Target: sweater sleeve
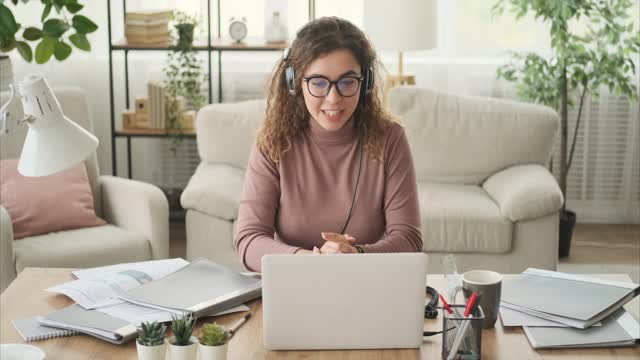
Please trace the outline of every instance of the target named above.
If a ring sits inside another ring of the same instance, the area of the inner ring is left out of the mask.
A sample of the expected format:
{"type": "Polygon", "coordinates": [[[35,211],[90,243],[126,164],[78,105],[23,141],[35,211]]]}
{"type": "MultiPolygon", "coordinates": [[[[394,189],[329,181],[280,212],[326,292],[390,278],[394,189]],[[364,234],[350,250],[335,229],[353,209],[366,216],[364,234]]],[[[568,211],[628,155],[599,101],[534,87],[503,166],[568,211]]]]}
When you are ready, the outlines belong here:
{"type": "Polygon", "coordinates": [[[252,271],[261,271],[261,260],[263,255],[281,253],[294,253],[301,248],[288,245],[274,238],[276,215],[280,197],[280,186],[278,166],[273,162],[254,145],[249,160],[245,177],[243,190],[240,198],[238,216],[235,230],[234,245],[241,262],[248,269],[252,271]]]}
{"type": "Polygon", "coordinates": [[[383,209],[386,223],[384,237],[375,243],[362,246],[366,252],[421,252],[423,247],[421,232],[421,221],[415,170],[411,152],[404,128],[397,124],[393,124],[390,130],[391,132],[385,147],[384,161],[385,175],[385,189],[383,209]]]}

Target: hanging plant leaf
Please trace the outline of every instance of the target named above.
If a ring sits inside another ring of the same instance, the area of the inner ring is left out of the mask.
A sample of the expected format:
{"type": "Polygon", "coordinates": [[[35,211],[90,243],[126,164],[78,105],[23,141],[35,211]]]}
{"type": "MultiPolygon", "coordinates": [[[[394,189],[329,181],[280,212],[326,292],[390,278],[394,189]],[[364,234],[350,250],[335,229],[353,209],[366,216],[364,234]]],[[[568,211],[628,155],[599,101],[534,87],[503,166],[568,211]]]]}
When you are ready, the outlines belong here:
{"type": "Polygon", "coordinates": [[[23,34],[23,38],[30,41],[35,41],[41,38],[42,38],[43,34],[41,30],[35,27],[29,27],[24,30],[23,34]]]}
{"type": "Polygon", "coordinates": [[[0,3],[0,37],[11,37],[18,31],[18,26],[12,13],[7,7],[0,3]]]}
{"type": "Polygon", "coordinates": [[[33,57],[32,49],[31,48],[27,43],[22,41],[19,41],[15,43],[18,50],[18,51],[25,61],[30,62],[32,61],[33,57]]]}
{"type": "Polygon", "coordinates": [[[74,14],[80,10],[85,6],[78,3],[76,2],[78,1],[69,1],[65,6],[69,12],[74,14]]]}
{"type": "Polygon", "coordinates": [[[44,64],[50,59],[53,54],[55,50],[57,39],[46,36],[44,36],[40,42],[36,47],[35,55],[36,63],[40,64],[44,64]]]}
{"type": "Polygon", "coordinates": [[[69,39],[73,45],[77,47],[77,48],[85,51],[89,51],[91,50],[91,46],[85,35],[80,33],[75,33],[69,37],[69,39]]]}
{"type": "Polygon", "coordinates": [[[51,3],[47,4],[43,10],[43,12],[41,16],[41,21],[44,22],[45,20],[49,15],[51,11],[52,7],[51,3]]]}
{"type": "Polygon", "coordinates": [[[61,40],[56,43],[55,51],[54,54],[55,58],[59,61],[62,61],[69,57],[72,51],[72,48],[61,39],[61,40]]]}
{"type": "Polygon", "coordinates": [[[97,30],[98,26],[95,23],[84,16],[80,15],[75,15],[72,19],[72,25],[77,32],[83,34],[91,33],[97,30]]]}
{"type": "Polygon", "coordinates": [[[17,43],[16,43],[15,39],[5,39],[7,40],[3,40],[2,44],[0,46],[0,51],[4,52],[8,52],[14,49],[15,48],[17,43]]]}
{"type": "Polygon", "coordinates": [[[65,32],[68,30],[69,26],[67,23],[59,19],[50,19],[45,21],[43,25],[43,35],[56,38],[60,37],[65,32]]]}

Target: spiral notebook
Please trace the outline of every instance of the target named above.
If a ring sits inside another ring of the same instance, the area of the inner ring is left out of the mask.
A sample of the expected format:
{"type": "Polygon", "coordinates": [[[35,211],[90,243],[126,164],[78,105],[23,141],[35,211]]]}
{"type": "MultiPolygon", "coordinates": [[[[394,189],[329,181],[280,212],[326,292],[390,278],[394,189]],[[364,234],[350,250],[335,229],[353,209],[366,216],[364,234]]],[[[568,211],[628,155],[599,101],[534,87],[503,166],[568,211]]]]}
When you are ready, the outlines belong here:
{"type": "Polygon", "coordinates": [[[39,316],[17,319],[12,321],[15,328],[25,341],[34,341],[73,335],[77,333],[76,331],[51,327],[40,324],[38,320],[39,316]]]}

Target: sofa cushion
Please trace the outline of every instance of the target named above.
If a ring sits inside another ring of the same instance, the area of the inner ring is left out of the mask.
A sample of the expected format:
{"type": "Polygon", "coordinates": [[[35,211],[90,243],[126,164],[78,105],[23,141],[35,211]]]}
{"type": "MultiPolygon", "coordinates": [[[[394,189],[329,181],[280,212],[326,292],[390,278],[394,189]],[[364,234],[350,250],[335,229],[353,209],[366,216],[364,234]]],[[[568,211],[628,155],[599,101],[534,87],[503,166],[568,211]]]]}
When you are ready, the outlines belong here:
{"type": "Polygon", "coordinates": [[[428,252],[459,252],[504,253],[511,250],[513,224],[507,219],[502,216],[498,207],[481,187],[472,185],[425,183],[418,182],[418,186],[422,223],[423,249],[428,252]]]}
{"type": "Polygon", "coordinates": [[[27,267],[47,267],[80,268],[100,266],[121,263],[151,260],[151,253],[149,243],[143,234],[127,230],[111,225],[106,225],[95,227],[69,230],[30,237],[14,242],[14,246],[16,269],[18,273],[27,267]]]}
{"type": "Polygon", "coordinates": [[[203,107],[198,113],[196,123],[196,130],[199,156],[204,162],[228,164],[242,169],[246,169],[252,145],[257,134],[257,130],[265,115],[266,101],[262,99],[233,103],[211,104],[203,107]]]}
{"type": "Polygon", "coordinates": [[[418,180],[438,183],[479,184],[497,171],[516,164],[535,164],[546,165],[551,154],[553,143],[559,124],[559,119],[555,111],[550,108],[539,105],[490,98],[454,95],[413,87],[392,88],[389,95],[390,110],[400,117],[406,130],[416,167],[416,175],[418,180]]]}
{"type": "Polygon", "coordinates": [[[227,220],[235,220],[237,217],[240,195],[243,187],[245,170],[240,169],[229,165],[221,164],[213,164],[201,162],[188,184],[181,196],[181,204],[183,208],[196,210],[202,213],[227,220]]]}
{"type": "Polygon", "coordinates": [[[12,220],[14,240],[50,232],[95,226],[104,225],[105,221],[96,216],[94,208],[94,200],[84,162],[60,172],[46,176],[36,177],[25,177],[17,171],[18,159],[5,159],[0,161],[0,203],[6,208],[12,220]]]}

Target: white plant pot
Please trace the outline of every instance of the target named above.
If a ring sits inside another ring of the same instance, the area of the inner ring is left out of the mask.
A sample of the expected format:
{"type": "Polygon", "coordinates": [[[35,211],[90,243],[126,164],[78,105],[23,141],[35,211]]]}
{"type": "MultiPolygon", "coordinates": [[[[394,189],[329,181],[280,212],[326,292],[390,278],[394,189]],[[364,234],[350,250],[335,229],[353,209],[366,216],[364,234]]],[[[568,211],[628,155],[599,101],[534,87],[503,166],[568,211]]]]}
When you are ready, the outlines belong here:
{"type": "Polygon", "coordinates": [[[228,343],[218,346],[209,346],[199,343],[198,346],[199,349],[198,352],[199,353],[198,358],[200,360],[227,360],[228,343]]]}
{"type": "Polygon", "coordinates": [[[173,344],[175,337],[169,338],[169,360],[196,360],[196,355],[198,347],[198,341],[195,336],[191,336],[190,340],[190,344],[185,346],[178,346],[173,344]]]}
{"type": "Polygon", "coordinates": [[[141,345],[136,339],[136,343],[138,358],[138,360],[164,360],[166,356],[166,342],[160,345],[153,346],[149,346],[141,345]]]}

